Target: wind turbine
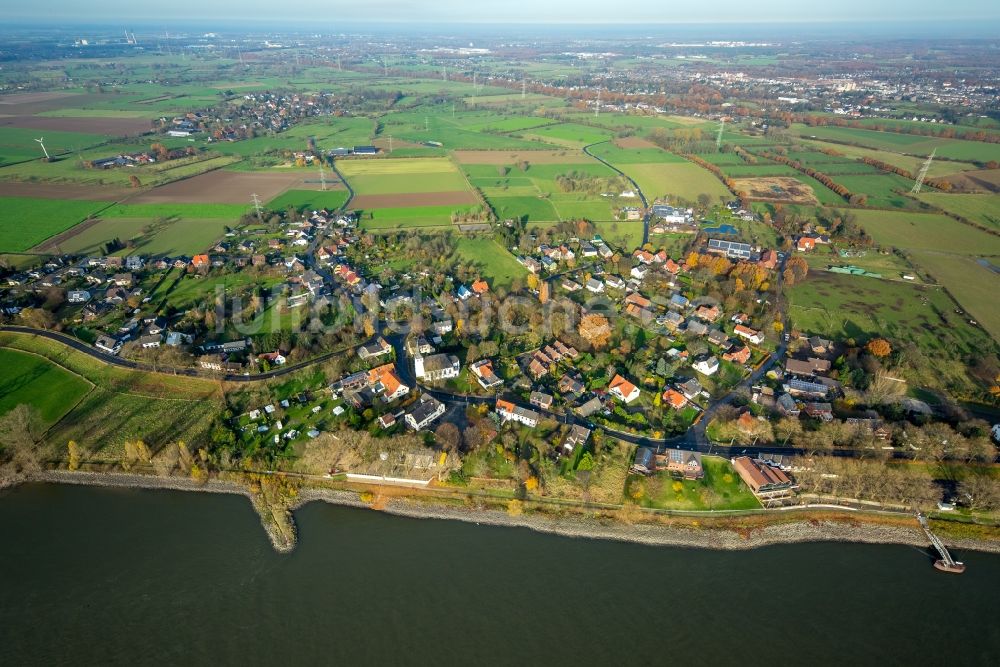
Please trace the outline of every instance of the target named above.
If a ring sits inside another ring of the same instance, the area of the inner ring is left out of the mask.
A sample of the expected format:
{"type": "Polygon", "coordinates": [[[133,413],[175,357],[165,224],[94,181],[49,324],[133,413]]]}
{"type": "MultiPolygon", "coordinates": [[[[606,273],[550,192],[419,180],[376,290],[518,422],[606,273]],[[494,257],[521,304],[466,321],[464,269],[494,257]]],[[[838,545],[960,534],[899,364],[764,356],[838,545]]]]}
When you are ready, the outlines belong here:
{"type": "Polygon", "coordinates": [[[42,149],[45,156],[46,160],[50,160],[51,158],[46,149],[43,142],[44,142],[44,137],[36,139],[34,140],[39,143],[42,149]]]}

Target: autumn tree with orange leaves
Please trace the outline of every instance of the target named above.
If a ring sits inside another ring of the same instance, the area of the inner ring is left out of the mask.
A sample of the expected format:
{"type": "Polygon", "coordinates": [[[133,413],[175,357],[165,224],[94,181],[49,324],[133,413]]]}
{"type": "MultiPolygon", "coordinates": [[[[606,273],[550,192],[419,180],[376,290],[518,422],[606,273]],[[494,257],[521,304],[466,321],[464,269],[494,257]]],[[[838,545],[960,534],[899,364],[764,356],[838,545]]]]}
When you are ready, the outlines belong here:
{"type": "Polygon", "coordinates": [[[881,358],[888,356],[892,352],[891,344],[885,338],[875,338],[867,343],[866,348],[872,355],[881,358]]]}

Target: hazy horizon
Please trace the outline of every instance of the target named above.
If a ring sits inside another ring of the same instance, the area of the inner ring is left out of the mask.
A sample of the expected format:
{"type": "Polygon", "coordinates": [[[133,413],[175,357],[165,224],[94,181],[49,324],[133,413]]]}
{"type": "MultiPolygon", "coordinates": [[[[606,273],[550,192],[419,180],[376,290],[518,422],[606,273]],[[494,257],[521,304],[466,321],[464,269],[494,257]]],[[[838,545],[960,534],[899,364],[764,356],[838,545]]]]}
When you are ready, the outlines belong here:
{"type": "Polygon", "coordinates": [[[808,25],[841,24],[862,27],[877,23],[883,29],[896,26],[902,34],[919,25],[927,28],[962,25],[987,31],[1000,22],[1000,3],[984,0],[956,0],[946,5],[925,0],[871,2],[867,0],[845,0],[830,6],[806,5],[798,0],[769,0],[759,3],[747,3],[743,0],[717,0],[713,3],[667,2],[660,0],[623,0],[611,6],[604,3],[569,0],[551,0],[545,3],[511,0],[501,5],[472,3],[461,0],[436,0],[432,2],[409,2],[397,0],[370,0],[364,4],[331,0],[288,0],[277,4],[260,0],[175,0],[165,5],[139,6],[128,0],[91,0],[84,4],[74,0],[7,0],[4,12],[6,22],[70,25],[108,23],[181,23],[199,25],[221,22],[245,25],[263,22],[300,25],[304,28],[342,24],[393,25],[436,24],[505,25],[528,24],[585,25],[639,25],[647,27],[726,25],[808,25]]]}

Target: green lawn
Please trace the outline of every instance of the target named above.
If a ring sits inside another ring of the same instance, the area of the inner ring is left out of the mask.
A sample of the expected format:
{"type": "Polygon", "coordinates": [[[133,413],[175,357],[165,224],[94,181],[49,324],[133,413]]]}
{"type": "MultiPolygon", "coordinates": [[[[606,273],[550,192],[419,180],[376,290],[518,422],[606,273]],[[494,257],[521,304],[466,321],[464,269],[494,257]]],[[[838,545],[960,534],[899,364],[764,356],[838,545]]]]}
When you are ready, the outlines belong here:
{"type": "Polygon", "coordinates": [[[760,504],[727,460],[717,457],[703,456],[702,461],[705,474],[701,480],[674,479],[669,473],[658,473],[648,478],[630,477],[628,493],[633,493],[638,485],[645,491],[638,501],[642,506],[664,509],[693,510],[723,510],[760,509],[760,504]]]}
{"type": "Polygon", "coordinates": [[[19,404],[28,404],[37,410],[42,424],[46,428],[57,421],[91,390],[91,384],[81,377],[43,358],[21,351],[3,347],[0,350],[0,365],[4,370],[0,380],[0,415],[5,414],[19,404]]]}
{"type": "Polygon", "coordinates": [[[469,263],[480,267],[482,277],[486,279],[491,286],[509,286],[515,278],[524,278],[528,272],[510,253],[494,240],[489,238],[458,238],[455,242],[455,253],[463,263],[469,263]]]}
{"type": "Polygon", "coordinates": [[[37,245],[49,237],[67,230],[110,205],[110,202],[71,200],[59,200],[23,197],[0,197],[0,251],[11,252],[25,251],[37,245]]]}

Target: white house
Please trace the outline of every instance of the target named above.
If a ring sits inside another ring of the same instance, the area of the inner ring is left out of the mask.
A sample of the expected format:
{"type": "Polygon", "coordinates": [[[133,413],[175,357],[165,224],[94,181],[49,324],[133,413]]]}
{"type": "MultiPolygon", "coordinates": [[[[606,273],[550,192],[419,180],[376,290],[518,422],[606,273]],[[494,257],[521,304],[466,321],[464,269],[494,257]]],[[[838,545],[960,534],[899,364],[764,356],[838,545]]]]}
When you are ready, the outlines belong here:
{"type": "Polygon", "coordinates": [[[425,394],[419,400],[413,409],[409,412],[405,414],[404,419],[409,427],[415,430],[421,430],[429,425],[446,411],[443,403],[430,396],[425,394]]]}
{"type": "Polygon", "coordinates": [[[91,299],[92,297],[89,291],[83,290],[72,290],[67,293],[67,301],[70,303],[85,303],[91,299]]]}
{"type": "Polygon", "coordinates": [[[515,421],[531,428],[536,427],[539,419],[539,414],[532,410],[518,406],[510,402],[498,399],[496,405],[496,411],[501,420],[505,421],[515,421]]]}
{"type": "Polygon", "coordinates": [[[443,380],[458,377],[460,370],[460,362],[456,356],[442,353],[425,357],[418,353],[414,358],[415,373],[417,378],[428,381],[443,380]]]}
{"type": "Polygon", "coordinates": [[[701,374],[708,376],[714,375],[719,369],[719,361],[714,355],[703,359],[700,359],[692,364],[692,367],[701,374]]]}
{"type": "Polygon", "coordinates": [[[636,386],[621,375],[615,375],[610,384],[608,391],[615,396],[627,404],[637,399],[640,394],[640,390],[636,386]]]}

